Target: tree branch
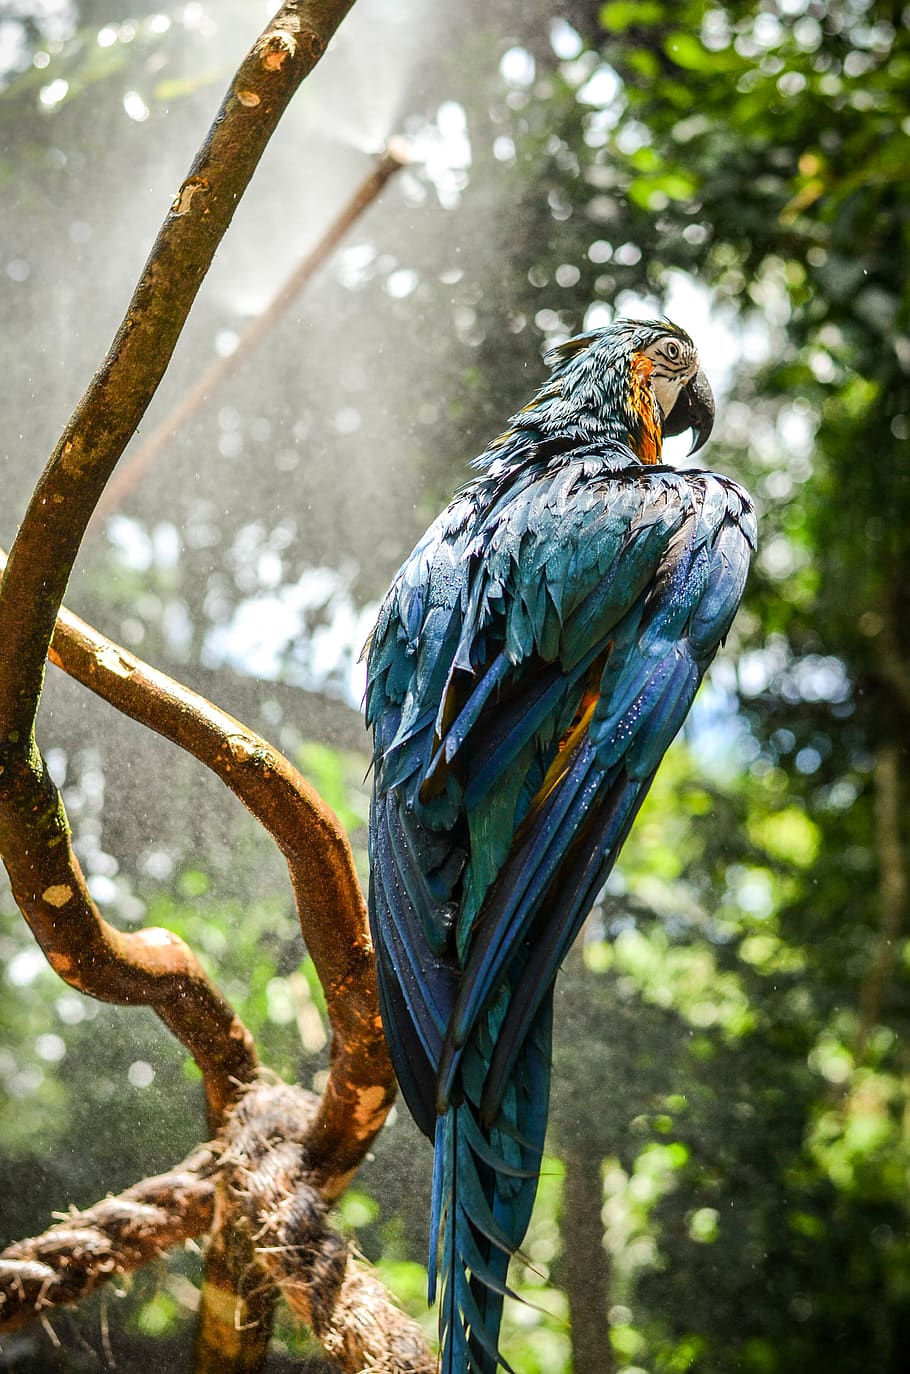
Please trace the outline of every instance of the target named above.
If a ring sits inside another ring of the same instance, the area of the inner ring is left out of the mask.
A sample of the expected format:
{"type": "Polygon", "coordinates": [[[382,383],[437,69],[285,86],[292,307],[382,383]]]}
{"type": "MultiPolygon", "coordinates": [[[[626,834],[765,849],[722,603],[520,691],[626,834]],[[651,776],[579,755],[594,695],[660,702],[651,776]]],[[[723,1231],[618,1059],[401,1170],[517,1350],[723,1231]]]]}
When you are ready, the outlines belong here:
{"type": "Polygon", "coordinates": [[[389,1374],[433,1374],[436,1367],[417,1324],[393,1306],[383,1285],[364,1265],[353,1258],[345,1241],[326,1225],[327,1201],[318,1179],[300,1162],[313,1128],[314,1098],[297,1087],[256,1085],[243,1096],[225,1131],[222,1164],[234,1213],[245,1218],[254,1235],[257,1261],[272,1278],[295,1313],[318,1338],[327,1354],[345,1371],[355,1374],[368,1370],[389,1374]],[[275,1111],[274,1125],[269,1125],[268,1112],[275,1111]]]}
{"type": "MultiPolygon", "coordinates": [[[[181,940],[161,929],[125,934],[106,924],[95,907],[74,853],[64,806],[36,743],[34,730],[48,652],[68,580],[89,520],[109,478],[160,382],[199,287],[262,153],[296,87],[316,63],[354,0],[286,0],[240,66],[211,130],[165,219],[111,348],[65,428],[29,503],[0,585],[0,842],[14,896],[53,967],[70,984],[107,1001],[150,1005],[190,1050],[203,1072],[211,1124],[215,1125],[257,1066],[252,1039],[181,940]]],[[[386,1115],[393,1091],[373,987],[359,999],[371,960],[362,900],[339,824],[314,795],[303,799],[310,827],[302,848],[285,831],[267,792],[302,794],[292,769],[266,743],[174,683],[148,681],[136,661],[140,689],[131,699],[138,719],[152,705],[179,744],[185,733],[220,775],[242,774],[288,858],[302,921],[310,911],[327,924],[309,932],[314,961],[322,960],[337,1010],[330,1089],[308,1123],[307,1144],[326,1198],[341,1189],[386,1115]],[[359,1061],[349,1082],[340,1078],[355,1042],[359,1061]],[[328,860],[313,857],[317,829],[328,860]],[[351,947],[339,951],[339,921],[342,941],[351,927],[351,947]],[[315,892],[314,877],[329,888],[315,892]]],[[[229,1357],[223,1368],[259,1367],[268,1337],[268,1311],[263,1307],[262,1333],[228,1351],[223,1311],[212,1311],[201,1341],[229,1357]]],[[[215,1243],[224,1242],[224,1276],[229,1292],[241,1302],[246,1251],[229,1240],[234,1218],[216,1216],[215,1243]]],[[[106,685],[131,669],[124,653],[106,642],[88,647],[106,685]]]]}
{"type": "Polygon", "coordinates": [[[63,609],[50,655],[65,671],[121,711],[165,737],[206,765],[228,786],[274,838],[288,863],[302,935],[324,990],[332,1032],[329,1078],[306,1145],[309,1161],[329,1194],[341,1193],[381,1127],[395,1096],[395,1079],[380,1021],[373,951],[363,899],[348,838],[336,816],[288,760],[260,736],[200,696],[121,648],[63,609]]]}
{"type": "Polygon", "coordinates": [[[395,1081],[380,1020],[373,953],[363,899],[348,838],[336,816],[290,762],[261,737],[199,695],[141,660],[62,608],[52,642],[49,658],[67,673],[117,709],[163,736],[205,764],[226,784],[273,837],[287,860],[303,938],[324,989],[332,1031],[330,1074],[307,1144],[309,1167],[319,1175],[321,1187],[332,1196],[341,1193],[384,1122],[394,1097],[395,1081]]]}
{"type": "Polygon", "coordinates": [[[256,1066],[250,1035],[203,974],[191,951],[170,933],[152,930],[126,935],[105,924],[92,901],[71,845],[64,807],[35,741],[34,728],[47,652],[64,591],[87,524],[107,480],[158,386],[197,292],[239,200],[289,99],[320,56],[354,0],[287,0],[242,62],[206,139],[163,224],[113,344],[71,418],[35,490],[12,549],[0,594],[0,845],[14,895],[54,968],[71,984],[107,1001],[151,1005],[188,1047],[203,1072],[212,1124],[232,1096],[232,1079],[248,1080],[256,1066]]]}
{"type": "MultiPolygon", "coordinates": [[[[114,1004],[150,1006],[191,1053],[203,1075],[210,1124],[214,1126],[229,1103],[235,1098],[239,1084],[252,1080],[258,1066],[253,1038],[214,984],[208,978],[191,949],[174,932],[152,927],[129,933],[118,930],[103,919],[92,898],[71,844],[71,836],[61,798],[36,747],[32,745],[25,785],[9,791],[7,799],[12,805],[0,808],[0,846],[16,900],[48,962],[65,982],[86,994],[114,1004]],[[21,797],[30,807],[23,817],[16,813],[16,804],[21,797]]],[[[0,581],[1,595],[8,576],[4,571],[0,581]]],[[[4,765],[0,762],[0,783],[4,782],[4,765]]],[[[0,549],[0,572],[6,559],[0,549]]]]}
{"type": "Polygon", "coordinates": [[[0,674],[0,742],[25,748],[34,724],[47,651],[57,614],[84,531],[106,482],[157,389],[197,293],[243,193],[291,97],[322,54],[354,0],[286,0],[240,65],[205,141],[169,210],[111,347],[69,421],[39,481],[10,554],[8,573],[0,595],[0,638],[8,671],[0,674]]]}

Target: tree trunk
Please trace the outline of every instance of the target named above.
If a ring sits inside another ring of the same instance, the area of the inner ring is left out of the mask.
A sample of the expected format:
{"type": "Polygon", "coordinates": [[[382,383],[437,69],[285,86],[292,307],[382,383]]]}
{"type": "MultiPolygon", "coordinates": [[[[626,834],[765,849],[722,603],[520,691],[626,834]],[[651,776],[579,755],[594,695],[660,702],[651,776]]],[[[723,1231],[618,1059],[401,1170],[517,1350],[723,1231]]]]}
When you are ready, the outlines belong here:
{"type": "Polygon", "coordinates": [[[602,1184],[599,1159],[582,1148],[569,1147],[562,1151],[566,1170],[563,1210],[563,1235],[569,1239],[562,1257],[564,1284],[568,1297],[572,1334],[574,1374],[612,1374],[616,1366],[609,1338],[608,1306],[611,1275],[610,1260],[603,1243],[603,1225],[601,1219],[602,1184]]]}

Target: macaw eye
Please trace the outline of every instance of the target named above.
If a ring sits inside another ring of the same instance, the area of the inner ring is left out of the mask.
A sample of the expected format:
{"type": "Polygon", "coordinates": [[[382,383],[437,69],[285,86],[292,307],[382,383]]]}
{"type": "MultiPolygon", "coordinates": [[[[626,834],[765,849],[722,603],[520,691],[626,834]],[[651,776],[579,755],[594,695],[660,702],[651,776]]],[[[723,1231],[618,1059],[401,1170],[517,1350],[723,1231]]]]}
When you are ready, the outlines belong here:
{"type": "Polygon", "coordinates": [[[681,356],[681,350],[679,344],[673,340],[669,340],[665,346],[665,355],[670,362],[677,362],[681,356]]]}

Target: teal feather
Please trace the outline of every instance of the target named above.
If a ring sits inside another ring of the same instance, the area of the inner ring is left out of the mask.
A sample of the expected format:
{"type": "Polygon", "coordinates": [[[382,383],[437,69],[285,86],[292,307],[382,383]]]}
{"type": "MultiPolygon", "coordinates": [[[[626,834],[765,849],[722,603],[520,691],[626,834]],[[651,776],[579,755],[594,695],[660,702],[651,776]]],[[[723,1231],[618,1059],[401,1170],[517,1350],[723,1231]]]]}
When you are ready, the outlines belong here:
{"type": "Polygon", "coordinates": [[[509,1258],[520,1247],[531,1213],[546,1131],[553,987],[556,973],[614,862],[667,746],[682,724],[702,676],[733,620],[755,543],[755,516],[746,492],[723,476],[644,465],[634,450],[644,421],[629,408],[634,353],[669,340],[694,360],[691,341],[671,324],[622,321],[559,347],[548,382],[472,466],[478,471],[437,519],[394,579],[381,608],[369,648],[366,714],[374,733],[370,908],[383,1018],[403,1094],[421,1129],[435,1142],[429,1293],[439,1292],[442,1374],[493,1374],[504,1363],[497,1349],[509,1258]]]}

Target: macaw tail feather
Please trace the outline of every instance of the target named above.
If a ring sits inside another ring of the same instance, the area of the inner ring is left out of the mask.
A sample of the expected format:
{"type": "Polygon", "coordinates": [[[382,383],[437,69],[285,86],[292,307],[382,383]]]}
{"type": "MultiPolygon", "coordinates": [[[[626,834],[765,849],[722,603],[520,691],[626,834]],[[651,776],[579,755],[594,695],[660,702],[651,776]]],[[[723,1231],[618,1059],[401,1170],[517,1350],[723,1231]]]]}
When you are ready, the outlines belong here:
{"type": "Polygon", "coordinates": [[[549,1091],[552,999],[549,995],[541,1006],[515,1067],[495,1122],[488,1128],[480,1124],[480,1106],[489,1048],[484,1042],[493,1034],[498,1018],[494,1007],[481,1030],[480,1043],[467,1051],[461,1063],[461,1098],[437,1118],[430,1240],[429,1301],[434,1301],[437,1285],[440,1293],[441,1374],[495,1374],[498,1368],[510,1369],[497,1350],[504,1298],[515,1295],[506,1283],[510,1257],[519,1249],[526,1233],[537,1188],[545,1134],[549,1091]]]}

